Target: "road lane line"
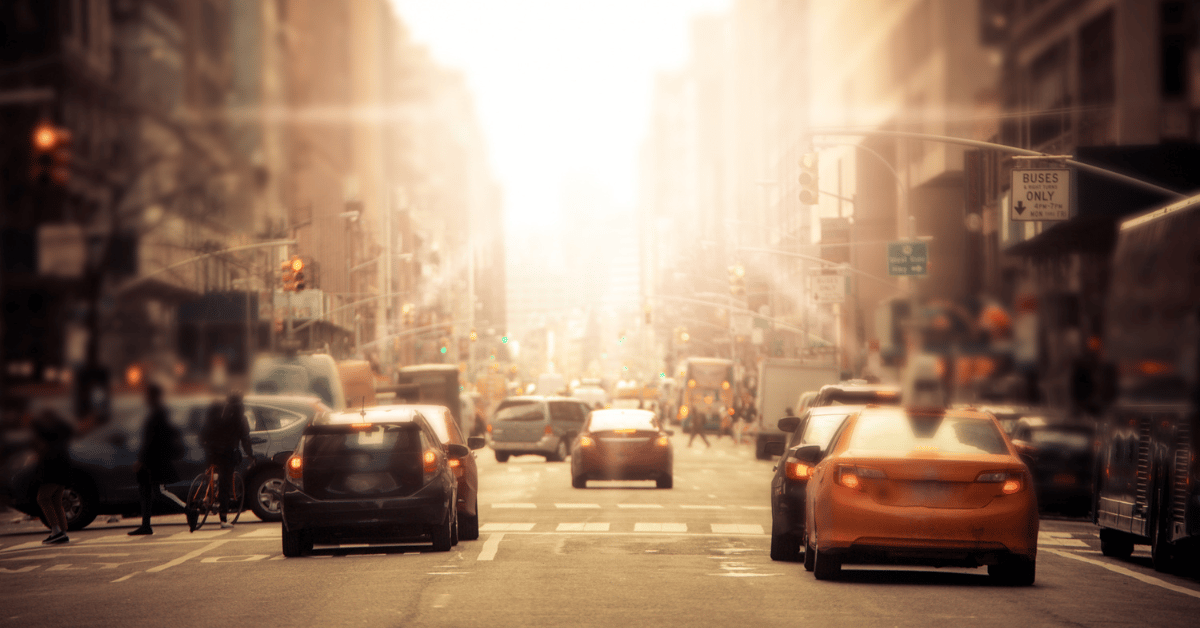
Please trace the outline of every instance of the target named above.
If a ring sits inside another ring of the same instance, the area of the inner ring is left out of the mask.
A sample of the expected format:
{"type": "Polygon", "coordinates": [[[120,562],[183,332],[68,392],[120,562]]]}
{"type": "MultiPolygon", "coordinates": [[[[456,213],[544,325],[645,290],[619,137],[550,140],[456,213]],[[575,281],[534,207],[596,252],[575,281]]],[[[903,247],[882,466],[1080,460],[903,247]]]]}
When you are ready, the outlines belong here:
{"type": "Polygon", "coordinates": [[[269,527],[259,529],[243,534],[239,535],[239,538],[279,538],[282,536],[281,527],[269,527]]]}
{"type": "Polygon", "coordinates": [[[680,505],[679,507],[682,509],[693,509],[716,510],[723,510],[725,507],[721,505],[680,505]]]}
{"type": "Polygon", "coordinates": [[[658,504],[622,504],[617,504],[618,508],[623,509],[662,509],[664,505],[658,504]]]}
{"type": "Polygon", "coordinates": [[[490,561],[494,560],[500,542],[504,536],[503,532],[502,533],[491,534],[485,542],[476,561],[490,561]]]}
{"type": "Polygon", "coordinates": [[[713,533],[720,534],[754,534],[761,535],[765,533],[761,525],[751,524],[715,524],[710,524],[713,533]]]}
{"type": "Polygon", "coordinates": [[[159,566],[147,569],[147,572],[160,572],[171,567],[178,565],[228,542],[225,540],[219,540],[211,543],[204,547],[189,553],[181,557],[159,566]]]}
{"type": "Polygon", "coordinates": [[[559,509],[599,509],[600,505],[596,503],[555,503],[555,507],[559,509]]]}
{"type": "Polygon", "coordinates": [[[1145,583],[1196,598],[1200,598],[1200,591],[1198,591],[1175,585],[1155,577],[1142,574],[1120,566],[1097,560],[1080,556],[1068,551],[1044,548],[1043,551],[1102,567],[1116,573],[1130,577],[1145,583]]]}
{"type": "Polygon", "coordinates": [[[608,532],[610,528],[610,523],[559,523],[555,531],[593,532],[608,532]]]}
{"type": "Polygon", "coordinates": [[[480,530],[484,532],[515,531],[530,531],[535,525],[535,523],[488,523],[481,526],[480,530]]]}
{"type": "Polygon", "coordinates": [[[536,509],[536,504],[532,503],[493,503],[491,508],[506,509],[536,509]]]}
{"type": "Polygon", "coordinates": [[[112,583],[116,583],[125,581],[131,578],[141,572],[134,572],[132,573],[117,579],[110,581],[112,583]]]}
{"type": "Polygon", "coordinates": [[[636,532],[687,532],[687,525],[684,523],[635,523],[634,530],[636,532]]]}

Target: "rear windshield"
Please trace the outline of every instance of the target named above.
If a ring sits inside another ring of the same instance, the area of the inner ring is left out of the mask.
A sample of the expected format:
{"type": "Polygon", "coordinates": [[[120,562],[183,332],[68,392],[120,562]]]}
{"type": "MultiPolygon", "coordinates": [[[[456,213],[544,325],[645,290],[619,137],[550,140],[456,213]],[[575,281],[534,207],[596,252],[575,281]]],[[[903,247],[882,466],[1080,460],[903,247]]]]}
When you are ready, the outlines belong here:
{"type": "Polygon", "coordinates": [[[594,412],[591,416],[588,427],[589,431],[606,431],[620,429],[650,430],[657,431],[658,429],[654,421],[654,414],[650,412],[594,412]]]}
{"type": "Polygon", "coordinates": [[[532,401],[513,402],[503,406],[494,414],[493,421],[541,421],[545,418],[542,406],[539,401],[532,401]]]}
{"type": "Polygon", "coordinates": [[[801,444],[816,445],[827,448],[831,439],[850,413],[839,413],[837,414],[823,414],[811,415],[809,419],[801,440],[801,444]]]}
{"type": "Polygon", "coordinates": [[[855,450],[907,453],[913,451],[933,451],[952,454],[988,454],[1001,455],[1009,453],[1003,437],[992,420],[969,417],[892,413],[882,414],[863,414],[857,421],[850,436],[849,448],[855,450]]]}
{"type": "Polygon", "coordinates": [[[326,364],[314,358],[306,356],[300,356],[290,359],[284,358],[271,362],[261,362],[254,367],[253,387],[254,393],[271,395],[284,394],[314,394],[321,398],[323,402],[330,406],[334,404],[332,384],[326,371],[326,364]]]}
{"type": "Polygon", "coordinates": [[[322,429],[309,435],[305,448],[305,456],[330,457],[340,457],[357,453],[377,454],[394,452],[401,453],[417,451],[421,449],[420,432],[415,426],[377,426],[368,430],[353,430],[347,427],[342,429],[330,428],[322,429]]]}
{"type": "Polygon", "coordinates": [[[1045,447],[1072,450],[1085,450],[1091,448],[1091,435],[1084,431],[1049,429],[1033,430],[1031,439],[1033,443],[1041,447],[1045,447]]]}

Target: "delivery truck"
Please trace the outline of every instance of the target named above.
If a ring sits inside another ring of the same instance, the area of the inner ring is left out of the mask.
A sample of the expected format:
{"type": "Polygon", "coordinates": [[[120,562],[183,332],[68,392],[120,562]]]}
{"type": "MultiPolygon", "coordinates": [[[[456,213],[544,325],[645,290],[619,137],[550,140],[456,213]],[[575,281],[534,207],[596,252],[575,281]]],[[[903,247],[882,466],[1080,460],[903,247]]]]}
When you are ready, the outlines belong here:
{"type": "Polygon", "coordinates": [[[759,460],[771,457],[766,452],[766,443],[773,441],[786,442],[787,434],[778,429],[777,422],[788,414],[789,408],[797,412],[793,406],[805,391],[815,391],[828,384],[836,384],[839,380],[839,369],[832,363],[814,363],[808,360],[775,358],[765,358],[760,364],[759,369],[756,402],[758,412],[757,423],[756,456],[759,460]]]}

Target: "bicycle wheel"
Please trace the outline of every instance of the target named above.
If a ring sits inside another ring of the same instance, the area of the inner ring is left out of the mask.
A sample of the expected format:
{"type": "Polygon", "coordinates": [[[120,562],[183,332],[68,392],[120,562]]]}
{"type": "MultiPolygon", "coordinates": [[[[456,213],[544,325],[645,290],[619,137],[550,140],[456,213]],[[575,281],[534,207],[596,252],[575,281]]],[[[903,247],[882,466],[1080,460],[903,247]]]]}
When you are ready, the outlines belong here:
{"type": "Polygon", "coordinates": [[[233,478],[233,489],[230,501],[230,506],[231,523],[237,522],[244,508],[245,496],[245,488],[243,478],[241,472],[235,472],[233,478]]]}
{"type": "Polygon", "coordinates": [[[202,472],[193,480],[187,494],[186,511],[189,524],[191,530],[199,529],[207,519],[210,501],[208,487],[208,476],[206,472],[202,472]]]}

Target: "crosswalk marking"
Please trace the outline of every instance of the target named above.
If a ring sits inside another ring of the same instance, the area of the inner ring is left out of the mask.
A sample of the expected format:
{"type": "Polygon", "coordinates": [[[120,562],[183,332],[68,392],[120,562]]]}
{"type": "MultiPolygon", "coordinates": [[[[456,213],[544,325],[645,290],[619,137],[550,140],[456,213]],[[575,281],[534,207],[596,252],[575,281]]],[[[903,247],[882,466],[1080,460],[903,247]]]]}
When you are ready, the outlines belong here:
{"type": "Polygon", "coordinates": [[[596,532],[608,532],[610,528],[610,523],[559,523],[555,531],[596,532]]]}
{"type": "Polygon", "coordinates": [[[725,507],[721,505],[712,504],[710,505],[680,505],[680,509],[694,509],[698,510],[702,509],[711,510],[723,510],[725,507]]]}
{"type": "Polygon", "coordinates": [[[522,531],[531,531],[535,525],[534,523],[488,523],[480,526],[480,532],[522,531]]]}
{"type": "Polygon", "coordinates": [[[764,533],[762,525],[753,524],[711,524],[712,533],[725,534],[755,534],[760,535],[764,533]]]}
{"type": "Polygon", "coordinates": [[[1038,541],[1038,546],[1075,547],[1087,547],[1087,544],[1083,541],[1071,538],[1071,533],[1039,532],[1038,541]]]}
{"type": "Polygon", "coordinates": [[[636,523],[634,527],[634,532],[687,532],[687,524],[683,523],[636,523]]]}
{"type": "Polygon", "coordinates": [[[664,505],[658,504],[617,504],[617,507],[623,509],[662,509],[664,505]]]}
{"type": "Polygon", "coordinates": [[[601,505],[593,503],[555,503],[555,507],[561,509],[599,509],[601,505]]]}
{"type": "Polygon", "coordinates": [[[279,538],[282,536],[281,527],[269,527],[267,528],[261,528],[239,536],[241,537],[262,538],[279,538]]]}

